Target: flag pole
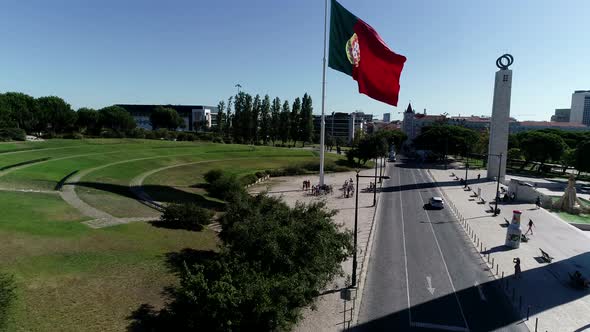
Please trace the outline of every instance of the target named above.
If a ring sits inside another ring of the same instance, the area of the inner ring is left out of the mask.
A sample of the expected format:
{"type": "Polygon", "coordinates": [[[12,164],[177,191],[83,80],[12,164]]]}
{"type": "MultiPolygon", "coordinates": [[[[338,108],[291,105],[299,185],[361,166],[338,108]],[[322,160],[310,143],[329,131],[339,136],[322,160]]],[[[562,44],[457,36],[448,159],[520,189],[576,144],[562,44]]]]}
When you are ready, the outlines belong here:
{"type": "Polygon", "coordinates": [[[319,185],[322,186],[324,185],[324,167],[325,135],[325,98],[326,76],[326,44],[327,22],[327,16],[328,0],[325,0],[325,12],[324,29],[323,52],[323,68],[322,91],[321,118],[320,133],[320,172],[319,185]]]}

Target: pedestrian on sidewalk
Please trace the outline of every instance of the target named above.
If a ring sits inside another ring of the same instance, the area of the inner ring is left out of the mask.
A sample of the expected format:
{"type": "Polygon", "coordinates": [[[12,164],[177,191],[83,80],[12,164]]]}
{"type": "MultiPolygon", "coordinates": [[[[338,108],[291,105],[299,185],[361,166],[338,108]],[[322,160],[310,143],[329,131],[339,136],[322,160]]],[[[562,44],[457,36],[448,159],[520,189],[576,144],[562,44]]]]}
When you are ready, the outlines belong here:
{"type": "Polygon", "coordinates": [[[520,259],[517,257],[513,259],[513,263],[515,263],[514,268],[515,269],[514,276],[516,279],[520,279],[521,274],[520,259]]]}
{"type": "Polygon", "coordinates": [[[531,233],[531,235],[533,235],[533,231],[532,229],[534,225],[533,221],[531,220],[533,219],[529,219],[528,228],[528,229],[525,233],[525,237],[530,231],[531,233]]]}
{"type": "Polygon", "coordinates": [[[535,203],[538,210],[539,208],[540,210],[541,202],[540,196],[538,196],[535,203]]]}
{"type": "Polygon", "coordinates": [[[481,174],[478,174],[477,176],[477,180],[480,180],[481,174]]]}

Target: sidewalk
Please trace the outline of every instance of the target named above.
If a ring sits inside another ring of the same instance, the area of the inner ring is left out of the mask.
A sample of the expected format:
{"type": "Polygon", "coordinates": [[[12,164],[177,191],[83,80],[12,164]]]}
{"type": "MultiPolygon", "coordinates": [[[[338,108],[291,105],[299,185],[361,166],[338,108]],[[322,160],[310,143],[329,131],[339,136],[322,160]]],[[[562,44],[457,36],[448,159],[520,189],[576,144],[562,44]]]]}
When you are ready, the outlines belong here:
{"type": "Polygon", "coordinates": [[[454,172],[460,179],[465,170],[457,169],[442,170],[430,169],[430,173],[449,202],[449,207],[455,211],[464,227],[486,260],[491,273],[496,275],[497,283],[506,290],[507,295],[525,320],[529,310],[530,318],[526,323],[531,331],[535,331],[535,324],[538,317],[538,331],[581,331],[590,328],[590,291],[574,289],[569,284],[568,274],[578,270],[586,277],[590,277],[590,236],[563,221],[553,214],[543,209],[536,209],[533,204],[498,204],[501,211],[499,216],[493,218],[488,203],[495,197],[496,183],[491,181],[484,182],[485,171],[470,171],[469,178],[473,179],[479,172],[482,176],[481,182],[475,183],[470,182],[471,191],[465,191],[462,185],[450,175],[454,172]],[[506,238],[505,218],[511,221],[513,209],[522,211],[521,222],[521,229],[526,232],[529,219],[534,220],[534,234],[527,243],[522,243],[518,249],[509,249],[503,246],[506,238]],[[521,261],[522,277],[518,280],[513,278],[514,266],[512,259],[518,256],[521,261]],[[539,247],[555,258],[550,264],[542,261],[539,247]],[[476,199],[472,196],[481,187],[482,197],[486,200],[486,204],[478,204],[476,199]]]}
{"type": "MultiPolygon", "coordinates": [[[[352,258],[346,261],[342,265],[344,276],[338,277],[329,284],[323,295],[319,296],[315,303],[315,309],[305,308],[302,313],[302,318],[298,324],[293,330],[298,332],[309,331],[336,331],[343,330],[351,326],[356,319],[360,305],[360,295],[364,286],[364,282],[370,248],[370,238],[372,238],[375,213],[375,207],[372,207],[373,201],[373,192],[363,192],[374,179],[361,177],[359,191],[358,228],[358,246],[357,289],[350,300],[345,299],[345,289],[349,285],[352,271],[352,258]]],[[[325,174],[325,183],[333,186],[334,191],[333,195],[312,196],[302,190],[302,181],[307,180],[312,181],[312,185],[317,184],[318,175],[273,178],[269,181],[259,185],[252,186],[249,191],[253,193],[267,190],[269,195],[281,197],[288,205],[293,206],[297,202],[303,202],[307,203],[320,200],[325,200],[327,208],[339,211],[334,218],[335,223],[342,224],[345,229],[354,230],[355,197],[344,198],[340,189],[345,181],[351,178],[355,181],[356,172],[325,174]]],[[[361,171],[360,175],[374,175],[374,169],[361,171]]]]}

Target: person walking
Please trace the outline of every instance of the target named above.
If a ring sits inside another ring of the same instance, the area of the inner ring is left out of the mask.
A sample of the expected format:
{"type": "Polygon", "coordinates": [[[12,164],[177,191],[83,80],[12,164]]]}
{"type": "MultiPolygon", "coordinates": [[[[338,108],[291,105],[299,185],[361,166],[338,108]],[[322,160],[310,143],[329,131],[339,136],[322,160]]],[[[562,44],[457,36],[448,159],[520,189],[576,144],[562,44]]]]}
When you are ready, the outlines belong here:
{"type": "Polygon", "coordinates": [[[530,231],[531,233],[532,236],[533,234],[533,229],[532,231],[534,224],[532,220],[533,219],[529,219],[528,225],[528,229],[525,233],[525,237],[530,231]]]}
{"type": "Polygon", "coordinates": [[[521,274],[520,259],[517,257],[513,259],[514,266],[515,272],[514,271],[514,276],[516,279],[520,279],[521,274]]]}
{"type": "Polygon", "coordinates": [[[478,174],[477,176],[477,180],[480,180],[481,174],[478,174]]]}
{"type": "Polygon", "coordinates": [[[538,196],[535,203],[538,210],[539,208],[540,210],[541,202],[540,196],[538,196]]]}

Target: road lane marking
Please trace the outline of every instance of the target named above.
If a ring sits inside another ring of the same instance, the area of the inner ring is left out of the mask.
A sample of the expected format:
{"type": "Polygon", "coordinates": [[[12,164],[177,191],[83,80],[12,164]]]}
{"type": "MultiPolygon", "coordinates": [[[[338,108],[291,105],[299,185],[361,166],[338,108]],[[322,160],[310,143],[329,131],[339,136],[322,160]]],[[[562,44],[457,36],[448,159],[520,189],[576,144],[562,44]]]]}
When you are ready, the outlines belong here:
{"type": "MultiPolygon", "coordinates": [[[[431,221],[427,211],[426,210],[426,215],[436,243],[439,252],[448,277],[453,291],[453,293],[459,306],[460,312],[463,319],[466,327],[466,331],[469,331],[469,326],[466,319],[459,299],[447,265],[435,232],[431,221]]],[[[417,189],[417,183],[415,174],[411,171],[413,177],[416,188],[417,189]]],[[[425,201],[419,189],[417,191],[423,202],[425,201]]]]}
{"type": "Polygon", "coordinates": [[[484,294],[481,285],[479,285],[477,281],[474,284],[474,285],[478,290],[480,297],[482,301],[487,301],[487,299],[484,294]]]}
{"type": "Polygon", "coordinates": [[[427,288],[431,294],[432,295],[434,294],[435,288],[432,287],[432,281],[430,276],[428,276],[426,277],[428,286],[427,288]]]}
{"type": "Polygon", "coordinates": [[[433,329],[442,330],[452,331],[469,332],[469,329],[468,329],[464,327],[445,325],[435,324],[428,323],[415,322],[411,323],[411,326],[416,327],[433,329]]]}
{"type": "Polygon", "coordinates": [[[398,189],[400,201],[401,222],[402,224],[402,237],[404,253],[405,272],[408,307],[408,314],[409,324],[412,325],[411,312],[410,294],[409,287],[408,267],[407,258],[406,244],[405,235],[405,229],[403,213],[403,206],[401,188],[401,168],[398,172],[398,189]]]}

